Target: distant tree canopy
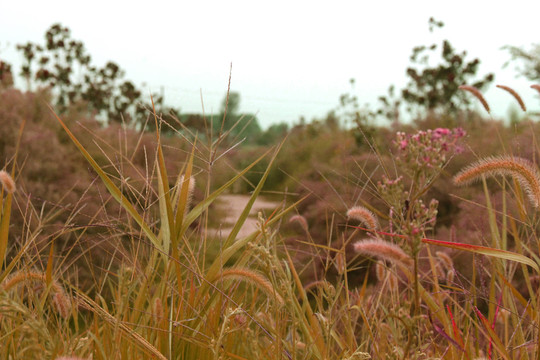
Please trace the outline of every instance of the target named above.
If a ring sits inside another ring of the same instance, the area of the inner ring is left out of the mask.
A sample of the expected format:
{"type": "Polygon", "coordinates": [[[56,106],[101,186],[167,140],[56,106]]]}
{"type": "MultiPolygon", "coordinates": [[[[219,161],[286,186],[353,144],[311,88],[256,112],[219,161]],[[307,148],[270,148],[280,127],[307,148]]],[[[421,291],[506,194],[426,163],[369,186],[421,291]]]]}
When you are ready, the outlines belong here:
{"type": "MultiPolygon", "coordinates": [[[[232,92],[227,96],[222,100],[220,112],[213,114],[185,113],[182,114],[173,110],[167,114],[163,114],[161,121],[161,131],[167,134],[172,134],[177,132],[195,135],[202,139],[206,139],[210,136],[214,138],[224,134],[228,142],[240,142],[250,144],[258,144],[261,139],[262,131],[256,116],[252,114],[242,114],[239,112],[240,98],[240,94],[236,92],[232,92]]],[[[148,127],[154,129],[153,124],[148,123],[148,127]]]]}
{"type": "Polygon", "coordinates": [[[222,101],[220,112],[218,116],[220,121],[214,121],[214,131],[219,132],[228,131],[231,138],[238,138],[238,140],[245,138],[246,142],[251,142],[255,141],[261,132],[261,128],[255,115],[249,114],[240,114],[240,94],[237,92],[230,92],[222,101]]]}
{"type": "MultiPolygon", "coordinates": [[[[149,119],[151,103],[143,98],[142,93],[131,81],[125,79],[125,73],[116,63],[108,61],[102,68],[92,64],[91,58],[82,42],[71,38],[71,31],[60,24],[54,24],[46,31],[44,44],[29,43],[16,45],[23,57],[23,63],[20,74],[26,81],[29,91],[33,84],[49,87],[53,92],[55,105],[59,111],[64,111],[71,105],[77,103],[85,104],[89,113],[95,113],[105,118],[107,122],[124,122],[149,130],[155,130],[155,122],[153,118],[149,119]]],[[[213,133],[228,132],[230,138],[245,137],[248,143],[260,138],[261,129],[255,115],[239,115],[240,94],[232,91],[222,102],[220,113],[208,116],[212,119],[213,133]]],[[[180,110],[164,106],[162,97],[153,95],[153,101],[157,113],[167,124],[162,126],[163,132],[172,134],[175,130],[182,131],[187,128],[194,133],[203,134],[209,130],[209,124],[201,114],[180,114],[180,110]]],[[[0,88],[11,86],[13,81],[11,66],[0,60],[0,88]]]]}
{"type": "MultiPolygon", "coordinates": [[[[131,81],[124,79],[125,72],[114,62],[107,62],[102,68],[92,65],[91,58],[82,42],[71,38],[71,31],[60,24],[54,24],[45,32],[45,44],[28,43],[17,45],[17,49],[22,53],[24,61],[20,74],[26,80],[28,90],[33,83],[50,87],[55,95],[55,104],[61,112],[71,104],[78,102],[86,103],[88,111],[104,116],[107,121],[120,122],[144,122],[148,114],[144,106],[137,106],[142,104],[141,92],[131,81]]],[[[154,101],[160,108],[163,100],[156,95],[154,101]]]]}
{"type": "MultiPolygon", "coordinates": [[[[423,45],[413,48],[410,58],[411,66],[406,69],[406,73],[408,80],[407,86],[401,90],[401,99],[394,99],[393,86],[389,91],[389,96],[380,97],[382,106],[377,113],[391,119],[395,118],[397,109],[401,102],[405,103],[409,112],[423,113],[433,111],[452,113],[465,108],[470,104],[470,98],[459,90],[459,86],[464,84],[471,85],[481,90],[485,90],[494,79],[494,74],[488,74],[478,79],[477,74],[480,62],[477,58],[469,61],[465,60],[467,53],[466,51],[459,52],[454,49],[448,40],[444,40],[440,46],[434,44],[427,46],[423,45]],[[440,51],[441,60],[435,65],[430,65],[430,60],[436,51],[440,51]]],[[[436,28],[442,28],[445,24],[430,17],[429,22],[430,33],[436,28]]]]}
{"type": "MultiPolygon", "coordinates": [[[[527,51],[521,48],[512,46],[505,46],[504,49],[508,50],[513,60],[518,60],[522,66],[517,68],[518,72],[523,76],[529,80],[534,81],[540,81],[540,44],[533,45],[531,50],[527,51]]],[[[506,65],[509,63],[507,61],[506,65]]]]}
{"type": "Polygon", "coordinates": [[[0,59],[0,89],[5,88],[9,88],[9,87],[13,86],[13,76],[11,64],[5,62],[0,59]]]}
{"type": "MultiPolygon", "coordinates": [[[[346,125],[351,124],[357,125],[351,131],[359,146],[372,136],[377,120],[381,119],[396,122],[401,121],[401,111],[404,104],[408,113],[415,118],[420,118],[431,112],[450,115],[467,108],[471,102],[470,97],[459,90],[459,86],[465,84],[474,86],[484,91],[494,78],[494,74],[488,74],[478,79],[477,75],[480,63],[479,59],[465,61],[466,51],[459,52],[454,49],[448,40],[444,40],[440,45],[435,44],[418,46],[413,49],[410,58],[411,65],[405,70],[408,82],[404,88],[398,91],[394,85],[389,86],[387,94],[380,96],[374,110],[368,105],[360,106],[358,97],[354,93],[355,79],[350,79],[351,91],[341,96],[339,105],[336,112],[329,115],[328,120],[337,115],[346,125]],[[434,55],[440,51],[440,60],[434,62],[434,55]]],[[[430,17],[428,24],[430,32],[445,25],[441,22],[430,17]]]]}
{"type": "MultiPolygon", "coordinates": [[[[23,64],[19,73],[26,81],[28,89],[34,84],[51,88],[57,108],[61,112],[73,103],[84,104],[90,113],[98,114],[109,122],[125,122],[142,129],[153,130],[155,126],[153,118],[149,119],[151,103],[134,84],[125,78],[125,73],[115,62],[108,62],[102,67],[95,66],[83,43],[71,38],[71,30],[59,24],[54,24],[46,31],[43,44],[27,43],[16,46],[23,56],[23,64]]],[[[480,59],[466,60],[466,51],[456,51],[447,39],[440,44],[415,46],[410,57],[411,65],[406,69],[407,86],[401,90],[390,87],[387,95],[379,96],[379,108],[373,111],[367,107],[361,108],[357,97],[351,93],[340,97],[340,106],[327,120],[329,126],[340,126],[341,122],[346,126],[354,124],[363,131],[356,136],[359,143],[369,136],[374,119],[383,117],[397,122],[400,117],[400,109],[404,103],[411,114],[421,115],[432,111],[450,113],[468,106],[471,99],[458,89],[461,84],[473,85],[483,91],[493,80],[493,73],[477,78],[480,59]],[[433,56],[440,52],[440,60],[433,65],[433,56]]],[[[210,132],[214,134],[227,133],[229,138],[238,141],[245,139],[244,143],[266,143],[287,127],[282,124],[263,132],[255,115],[240,115],[240,93],[231,92],[223,99],[219,113],[206,115],[196,114],[181,114],[179,109],[165,107],[163,97],[153,96],[156,111],[166,123],[162,127],[163,132],[188,131],[204,136],[210,132]]],[[[532,80],[540,80],[540,44],[529,51],[514,47],[507,47],[514,59],[523,62],[521,74],[532,80]]],[[[10,65],[0,60],[0,89],[12,86],[14,73],[10,65]]],[[[443,23],[429,18],[429,31],[442,27],[443,23]]]]}

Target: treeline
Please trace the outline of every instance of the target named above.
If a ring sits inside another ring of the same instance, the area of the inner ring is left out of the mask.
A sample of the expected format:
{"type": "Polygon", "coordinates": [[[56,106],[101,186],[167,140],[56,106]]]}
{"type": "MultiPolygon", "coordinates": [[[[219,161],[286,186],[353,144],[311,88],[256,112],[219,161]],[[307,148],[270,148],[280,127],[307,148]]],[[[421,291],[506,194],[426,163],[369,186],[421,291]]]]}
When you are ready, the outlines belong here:
{"type": "MultiPolygon", "coordinates": [[[[267,131],[262,131],[256,116],[252,114],[241,114],[239,110],[240,94],[233,92],[226,95],[222,103],[219,113],[206,115],[181,112],[180,108],[165,105],[162,95],[152,94],[153,106],[149,97],[130,80],[125,78],[125,71],[111,60],[101,67],[92,63],[92,58],[82,41],[73,39],[70,30],[60,24],[54,24],[46,31],[43,43],[38,44],[30,42],[16,46],[24,61],[17,75],[11,65],[0,58],[0,89],[13,87],[15,75],[22,77],[26,83],[27,90],[34,88],[49,88],[53,95],[52,101],[57,112],[62,113],[75,103],[89,115],[96,116],[106,125],[114,123],[125,123],[137,130],[154,130],[154,120],[149,118],[154,107],[164,122],[162,128],[165,133],[179,132],[196,134],[200,137],[207,137],[222,133],[228,133],[228,138],[244,143],[263,145],[274,143],[291,129],[284,123],[271,126],[267,131]]],[[[330,111],[323,121],[331,125],[358,129],[368,134],[375,124],[402,121],[404,111],[409,114],[408,118],[417,119],[430,115],[453,117],[470,109],[471,98],[458,89],[460,85],[469,84],[484,92],[495,79],[493,74],[478,76],[480,59],[467,59],[467,51],[457,51],[447,39],[440,44],[421,45],[412,49],[409,66],[405,72],[409,83],[402,89],[397,89],[392,85],[375,106],[361,105],[361,101],[354,93],[354,79],[351,79],[351,92],[342,95],[336,108],[330,111]]],[[[507,45],[512,61],[520,63],[519,73],[532,81],[538,81],[540,77],[540,45],[536,45],[529,51],[507,45]]],[[[429,32],[445,26],[442,22],[429,18],[429,32]]],[[[359,133],[357,137],[361,143],[363,135],[359,133]]]]}
{"type": "Polygon", "coordinates": [[[125,78],[125,71],[117,64],[111,61],[100,67],[92,63],[92,58],[81,41],[72,38],[70,29],[59,24],[54,24],[45,32],[44,43],[37,44],[29,42],[15,46],[24,59],[19,73],[15,74],[12,65],[0,59],[0,89],[13,87],[15,75],[19,75],[26,83],[26,88],[29,92],[34,88],[49,88],[53,95],[52,100],[57,112],[63,113],[76,104],[85,109],[87,115],[96,116],[106,125],[114,123],[125,123],[136,129],[143,130],[154,130],[155,122],[151,115],[154,107],[164,122],[162,129],[165,134],[171,134],[175,132],[188,132],[197,133],[200,138],[211,134],[228,133],[229,138],[237,138],[242,134],[239,140],[247,143],[264,145],[283,135],[288,129],[286,124],[275,125],[263,133],[255,114],[239,114],[240,94],[233,92],[225,96],[219,113],[209,115],[182,113],[181,109],[165,105],[163,96],[159,94],[152,94],[152,100],[147,96],[130,80],[125,78]]]}

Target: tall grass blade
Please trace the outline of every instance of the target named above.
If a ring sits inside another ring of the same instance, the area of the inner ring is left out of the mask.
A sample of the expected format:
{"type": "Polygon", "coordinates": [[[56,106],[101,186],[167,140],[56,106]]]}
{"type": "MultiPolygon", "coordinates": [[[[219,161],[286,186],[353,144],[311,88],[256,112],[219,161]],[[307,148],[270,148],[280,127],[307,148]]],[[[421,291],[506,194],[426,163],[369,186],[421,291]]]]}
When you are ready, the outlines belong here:
{"type": "Polygon", "coordinates": [[[540,273],[540,269],[537,263],[531,259],[523,255],[516,253],[512,252],[483,246],[444,241],[424,238],[423,237],[422,242],[429,244],[437,245],[449,248],[457,249],[501,259],[513,261],[521,263],[530,266],[538,273],[540,273]]]}
{"type": "Polygon", "coordinates": [[[137,223],[153,245],[161,249],[162,247],[156,235],[155,235],[135,208],[123,194],[118,187],[114,184],[110,178],[101,168],[80,142],[77,139],[67,126],[54,111],[49,105],[49,107],[54,115],[66,132],[72,141],[83,155],[102,180],[109,192],[115,199],[130,215],[137,223]]]}
{"type": "Polygon", "coordinates": [[[8,193],[5,199],[4,205],[2,211],[0,222],[0,270],[2,269],[5,259],[7,250],[9,234],[9,228],[11,212],[12,194],[8,193]]]}
{"type": "Polygon", "coordinates": [[[222,186],[216,190],[207,197],[193,208],[186,216],[183,222],[182,226],[181,233],[185,233],[187,229],[220,195],[239,179],[243,176],[258,163],[271,152],[271,149],[262,155],[252,163],[245,168],[222,186]]]}
{"type": "Polygon", "coordinates": [[[162,360],[167,360],[166,357],[143,337],[125,324],[114,317],[106,310],[90,298],[85,294],[77,290],[77,295],[80,302],[87,308],[93,312],[98,316],[114,327],[117,327],[127,338],[131,340],[134,345],[138,347],[149,356],[162,360]]]}
{"type": "Polygon", "coordinates": [[[151,97],[151,102],[155,121],[157,144],[157,148],[158,166],[157,170],[158,178],[158,187],[160,199],[159,202],[161,224],[163,228],[162,241],[163,250],[167,249],[166,253],[168,254],[169,246],[170,248],[171,234],[176,234],[169,184],[167,170],[165,165],[165,161],[161,144],[160,129],[152,95],[151,97]]]}
{"type": "Polygon", "coordinates": [[[264,185],[269,174],[273,164],[276,158],[286,139],[284,139],[278,146],[275,150],[265,171],[257,186],[254,190],[240,217],[237,220],[234,226],[225,242],[223,246],[225,248],[229,246],[236,238],[240,230],[244,224],[251,211],[252,207],[260,193],[264,185]]]}

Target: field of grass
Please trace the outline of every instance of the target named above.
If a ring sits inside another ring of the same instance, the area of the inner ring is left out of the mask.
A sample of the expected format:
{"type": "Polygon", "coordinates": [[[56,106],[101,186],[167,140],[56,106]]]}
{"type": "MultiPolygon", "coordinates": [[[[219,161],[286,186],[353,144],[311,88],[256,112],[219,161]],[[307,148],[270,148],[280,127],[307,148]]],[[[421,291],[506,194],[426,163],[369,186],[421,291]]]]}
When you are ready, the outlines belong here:
{"type": "MultiPolygon", "coordinates": [[[[140,132],[120,126],[101,127],[92,119],[82,118],[75,107],[59,116],[46,106],[47,94],[5,90],[0,97],[0,149],[6,161],[0,176],[0,358],[5,359],[510,359],[540,359],[539,236],[540,176],[537,165],[539,125],[526,118],[509,126],[474,113],[462,113],[452,118],[430,115],[411,124],[373,130],[360,142],[362,129],[343,129],[320,122],[294,127],[283,142],[271,146],[236,148],[224,133],[200,140],[188,133],[173,136],[140,132]],[[221,195],[236,192],[248,194],[250,199],[226,236],[209,235],[225,214],[215,206],[221,195]],[[257,198],[263,194],[277,201],[275,208],[259,213],[257,229],[246,236],[238,236],[257,198]]],[[[159,115],[149,119],[159,125],[159,115]]]]}

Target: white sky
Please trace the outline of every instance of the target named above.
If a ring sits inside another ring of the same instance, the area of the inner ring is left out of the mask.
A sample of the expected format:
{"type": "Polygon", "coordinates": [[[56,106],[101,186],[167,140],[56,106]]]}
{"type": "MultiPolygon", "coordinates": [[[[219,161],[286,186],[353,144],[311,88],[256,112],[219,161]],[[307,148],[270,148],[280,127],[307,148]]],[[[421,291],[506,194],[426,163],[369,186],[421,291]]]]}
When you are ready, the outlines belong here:
{"type": "MultiPolygon", "coordinates": [[[[406,83],[405,72],[413,46],[439,43],[446,38],[458,50],[468,50],[467,61],[477,57],[481,60],[479,76],[492,71],[496,76],[495,83],[511,86],[522,96],[531,111],[540,111],[540,101],[525,79],[518,78],[513,65],[502,70],[503,63],[509,59],[508,53],[500,49],[504,45],[523,46],[529,50],[531,44],[540,42],[538,27],[539,1],[462,1],[383,1],[310,1],[278,0],[270,1],[198,0],[110,1],[96,0],[86,2],[70,0],[11,1],[0,0],[0,57],[15,65],[18,71],[21,58],[14,45],[30,41],[43,43],[44,33],[54,23],[59,22],[71,29],[73,38],[83,42],[97,66],[111,59],[126,71],[126,77],[142,88],[144,82],[155,92],[164,89],[166,102],[180,108],[182,112],[201,112],[201,91],[206,112],[218,111],[226,91],[230,64],[233,64],[231,90],[241,93],[240,111],[256,113],[263,127],[279,121],[296,122],[301,115],[309,119],[322,116],[338,105],[340,95],[350,90],[349,79],[356,78],[355,94],[360,98],[360,103],[375,103],[378,96],[385,94],[389,85],[394,84],[400,90],[406,83]],[[428,32],[428,20],[431,16],[446,23],[445,27],[432,33],[428,32]]],[[[505,92],[492,86],[485,96],[496,116],[505,117],[513,99],[505,92]]]]}

